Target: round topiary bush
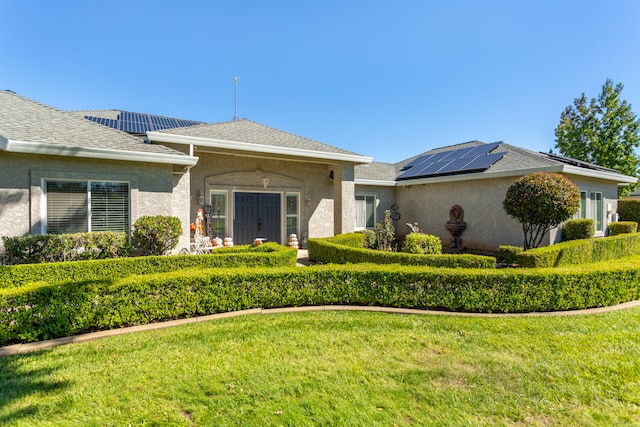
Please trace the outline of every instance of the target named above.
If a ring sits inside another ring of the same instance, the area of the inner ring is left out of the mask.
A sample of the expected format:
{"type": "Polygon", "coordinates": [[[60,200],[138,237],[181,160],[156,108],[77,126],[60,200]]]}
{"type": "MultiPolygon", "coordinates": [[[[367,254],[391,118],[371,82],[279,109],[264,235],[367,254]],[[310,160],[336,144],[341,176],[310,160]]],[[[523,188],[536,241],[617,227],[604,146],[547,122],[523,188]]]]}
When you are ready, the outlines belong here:
{"type": "Polygon", "coordinates": [[[182,227],[179,218],[175,217],[157,215],[159,216],[143,216],[138,218],[134,224],[133,241],[134,246],[143,250],[145,255],[162,255],[176,247],[182,232],[182,227]]]}
{"type": "Polygon", "coordinates": [[[579,190],[571,181],[561,174],[555,173],[538,172],[518,178],[508,189],[506,196],[503,202],[503,206],[506,213],[516,219],[522,224],[524,235],[524,250],[539,246],[545,234],[552,228],[557,226],[574,215],[580,207],[580,195],[579,190]]]}
{"type": "Polygon", "coordinates": [[[437,236],[421,233],[411,233],[405,237],[405,242],[404,251],[408,253],[417,254],[442,254],[442,242],[437,236]]]}

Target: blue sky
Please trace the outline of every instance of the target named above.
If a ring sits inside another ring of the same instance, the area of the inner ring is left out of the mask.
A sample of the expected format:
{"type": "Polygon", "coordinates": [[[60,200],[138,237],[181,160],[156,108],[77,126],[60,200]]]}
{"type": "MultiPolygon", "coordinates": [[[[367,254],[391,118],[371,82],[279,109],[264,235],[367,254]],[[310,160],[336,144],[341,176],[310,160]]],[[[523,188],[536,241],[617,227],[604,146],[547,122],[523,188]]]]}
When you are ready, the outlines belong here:
{"type": "Polygon", "coordinates": [[[0,0],[0,87],[60,109],[118,109],[212,122],[228,121],[234,117],[234,76],[238,75],[238,116],[372,157],[377,161],[396,162],[432,148],[478,139],[486,142],[501,141],[539,151],[548,151],[555,146],[554,130],[564,108],[582,93],[595,98],[607,78],[624,84],[623,97],[640,113],[640,2],[635,0],[486,1],[243,1],[72,1],[0,0]]]}

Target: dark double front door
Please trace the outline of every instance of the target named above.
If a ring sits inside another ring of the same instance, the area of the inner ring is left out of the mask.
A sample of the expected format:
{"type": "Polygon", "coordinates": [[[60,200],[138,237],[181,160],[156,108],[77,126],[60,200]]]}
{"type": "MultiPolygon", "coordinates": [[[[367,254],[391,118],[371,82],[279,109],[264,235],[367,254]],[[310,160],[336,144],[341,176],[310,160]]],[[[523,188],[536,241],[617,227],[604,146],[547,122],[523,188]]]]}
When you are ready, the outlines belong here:
{"type": "Polygon", "coordinates": [[[234,209],[235,213],[234,222],[234,242],[237,244],[249,244],[254,242],[255,238],[266,238],[268,241],[281,243],[281,205],[280,194],[262,193],[248,193],[236,192],[234,198],[234,209]]]}

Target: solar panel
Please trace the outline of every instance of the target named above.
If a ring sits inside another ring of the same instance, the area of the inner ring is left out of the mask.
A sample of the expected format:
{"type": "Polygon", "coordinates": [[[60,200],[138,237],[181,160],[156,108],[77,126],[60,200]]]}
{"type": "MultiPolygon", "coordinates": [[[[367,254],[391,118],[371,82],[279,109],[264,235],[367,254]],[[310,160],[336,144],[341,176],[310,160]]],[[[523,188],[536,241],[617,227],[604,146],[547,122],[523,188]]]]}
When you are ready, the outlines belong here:
{"type": "Polygon", "coordinates": [[[498,142],[495,143],[485,144],[474,147],[470,153],[467,154],[470,156],[478,156],[486,154],[490,152],[499,146],[501,144],[498,142]]]}
{"type": "Polygon", "coordinates": [[[196,121],[176,119],[172,118],[124,111],[120,111],[118,119],[110,119],[88,116],[84,118],[109,127],[130,133],[139,134],[144,134],[149,131],[159,130],[191,126],[197,125],[202,123],[196,121]]]}
{"type": "Polygon", "coordinates": [[[463,170],[466,165],[475,159],[475,157],[462,157],[451,161],[447,163],[437,171],[438,174],[442,174],[446,173],[455,172],[463,170]]]}
{"type": "Polygon", "coordinates": [[[419,157],[406,165],[396,179],[401,180],[416,178],[453,174],[461,172],[466,172],[486,170],[505,155],[507,152],[493,153],[488,153],[500,145],[500,143],[492,143],[473,147],[469,147],[462,149],[452,150],[419,157]]]}
{"type": "Polygon", "coordinates": [[[466,166],[465,170],[485,170],[487,169],[503,157],[507,153],[505,152],[486,154],[478,157],[468,164],[466,166]]]}

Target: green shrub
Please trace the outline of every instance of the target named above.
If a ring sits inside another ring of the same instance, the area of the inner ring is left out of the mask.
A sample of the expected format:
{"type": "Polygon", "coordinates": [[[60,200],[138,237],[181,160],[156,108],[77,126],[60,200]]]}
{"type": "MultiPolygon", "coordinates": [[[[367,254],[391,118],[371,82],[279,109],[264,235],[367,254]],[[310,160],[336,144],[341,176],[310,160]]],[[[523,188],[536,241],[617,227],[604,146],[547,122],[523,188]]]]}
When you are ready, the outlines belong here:
{"type": "Polygon", "coordinates": [[[377,244],[376,233],[372,230],[367,229],[363,231],[364,237],[365,246],[364,247],[371,249],[377,249],[377,244]]]}
{"type": "Polygon", "coordinates": [[[524,234],[525,250],[538,247],[549,230],[570,218],[577,212],[580,206],[580,193],[578,189],[569,179],[558,173],[537,172],[518,178],[508,189],[503,204],[504,211],[522,224],[524,234]]]}
{"type": "Polygon", "coordinates": [[[436,267],[493,268],[496,261],[494,257],[468,254],[451,254],[429,255],[414,254],[399,252],[389,252],[362,248],[364,237],[361,233],[350,233],[327,238],[308,239],[309,260],[320,263],[333,263],[337,264],[356,263],[396,264],[411,265],[426,265],[436,267]],[[362,245],[357,247],[358,238],[362,245]]]}
{"type": "Polygon", "coordinates": [[[619,199],[618,202],[618,213],[621,221],[633,221],[640,224],[640,199],[619,199]]]}
{"type": "Polygon", "coordinates": [[[184,270],[170,273],[134,276],[118,279],[103,278],[91,281],[72,281],[56,284],[38,282],[20,288],[0,289],[0,344],[33,341],[71,335],[87,331],[116,328],[172,319],[248,309],[337,304],[365,305],[474,312],[523,312],[578,309],[611,305],[640,298],[640,257],[564,269],[440,269],[428,267],[361,265],[335,266],[314,266],[305,268],[184,270]]]}
{"type": "Polygon", "coordinates": [[[501,245],[498,250],[499,252],[498,258],[498,262],[503,263],[509,265],[513,265],[517,263],[517,256],[524,251],[523,247],[512,246],[508,245],[501,245]]]}
{"type": "Polygon", "coordinates": [[[256,246],[245,245],[215,249],[212,254],[202,255],[154,256],[57,263],[0,266],[0,288],[7,288],[23,286],[34,282],[45,281],[50,284],[61,283],[67,281],[79,282],[97,280],[104,278],[111,280],[134,275],[142,275],[168,272],[193,268],[213,268],[254,267],[258,266],[269,267],[296,266],[297,250],[272,242],[268,242],[262,245],[256,246]]]}
{"type": "Polygon", "coordinates": [[[518,254],[517,263],[522,267],[553,267],[566,266],[596,262],[632,256],[640,254],[640,234],[635,233],[599,238],[569,241],[534,249],[518,254]]]}
{"type": "Polygon", "coordinates": [[[386,210],[385,213],[385,218],[381,222],[376,224],[375,228],[376,246],[378,250],[387,251],[392,251],[394,248],[395,235],[395,231],[390,215],[390,211],[386,210]]]}
{"type": "Polygon", "coordinates": [[[631,221],[620,221],[616,222],[613,222],[608,225],[608,235],[611,236],[628,233],[636,233],[638,229],[638,223],[631,221]]]}
{"type": "Polygon", "coordinates": [[[162,216],[143,216],[138,218],[134,225],[133,240],[134,246],[143,250],[145,255],[162,255],[176,247],[182,232],[181,222],[178,217],[162,216]]]}
{"type": "Polygon", "coordinates": [[[5,264],[22,264],[100,259],[122,257],[128,256],[130,249],[129,239],[126,233],[104,232],[93,232],[91,233],[59,234],[31,235],[22,237],[4,237],[3,241],[5,249],[5,264]]]}
{"type": "Polygon", "coordinates": [[[442,254],[442,242],[437,236],[421,233],[411,233],[405,237],[405,242],[404,251],[408,253],[417,254],[442,254]]]}
{"type": "Polygon", "coordinates": [[[562,240],[565,241],[593,238],[595,232],[594,223],[593,219],[573,219],[567,221],[563,224],[562,231],[562,240]]]}

